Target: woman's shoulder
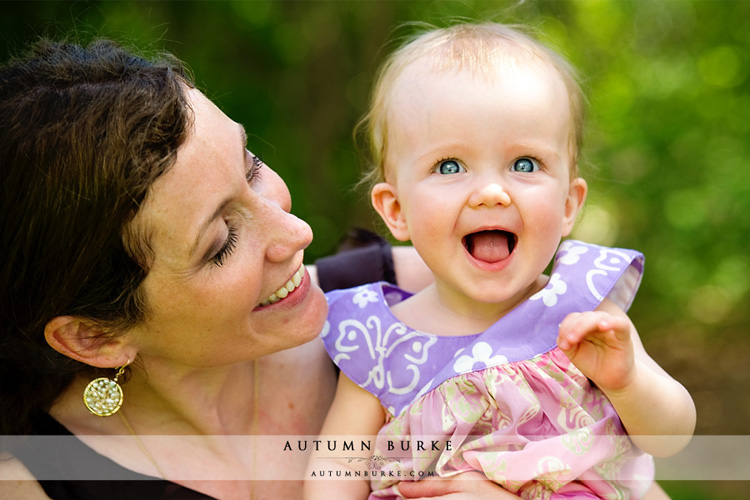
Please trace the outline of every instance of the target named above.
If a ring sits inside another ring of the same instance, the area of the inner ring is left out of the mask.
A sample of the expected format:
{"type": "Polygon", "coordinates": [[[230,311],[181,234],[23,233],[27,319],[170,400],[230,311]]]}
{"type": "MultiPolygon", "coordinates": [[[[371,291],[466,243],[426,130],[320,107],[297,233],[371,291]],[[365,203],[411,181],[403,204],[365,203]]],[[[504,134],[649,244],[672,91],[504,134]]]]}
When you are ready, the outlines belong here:
{"type": "Polygon", "coordinates": [[[12,455],[6,452],[0,452],[0,498],[22,498],[26,500],[49,500],[49,498],[33,475],[25,465],[18,459],[12,455]]]}

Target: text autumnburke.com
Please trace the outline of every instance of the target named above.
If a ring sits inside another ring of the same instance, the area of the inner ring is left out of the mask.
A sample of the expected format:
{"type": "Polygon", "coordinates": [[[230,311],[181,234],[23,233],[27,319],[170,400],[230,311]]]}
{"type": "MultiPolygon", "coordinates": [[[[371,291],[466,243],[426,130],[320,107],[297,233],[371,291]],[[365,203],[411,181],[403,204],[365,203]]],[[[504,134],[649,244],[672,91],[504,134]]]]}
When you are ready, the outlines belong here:
{"type": "Polygon", "coordinates": [[[369,470],[361,471],[321,470],[319,471],[312,471],[309,478],[328,478],[332,477],[341,478],[376,478],[380,477],[401,478],[414,478],[435,477],[435,471],[397,471],[369,470]]]}

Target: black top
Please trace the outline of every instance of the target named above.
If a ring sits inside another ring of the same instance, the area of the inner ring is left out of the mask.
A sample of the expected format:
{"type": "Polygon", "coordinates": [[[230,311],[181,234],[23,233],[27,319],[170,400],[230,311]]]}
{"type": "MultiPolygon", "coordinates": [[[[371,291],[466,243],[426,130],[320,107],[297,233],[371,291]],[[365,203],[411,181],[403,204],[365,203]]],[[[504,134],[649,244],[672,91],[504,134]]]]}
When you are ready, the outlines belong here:
{"type": "Polygon", "coordinates": [[[39,483],[49,497],[56,500],[212,500],[212,497],[171,482],[137,473],[123,467],[106,457],[98,453],[73,436],[70,431],[46,413],[40,413],[31,420],[33,436],[29,436],[22,446],[13,446],[12,454],[21,461],[35,477],[40,478],[39,483]]]}
{"type": "MultiPolygon", "coordinates": [[[[11,451],[29,470],[36,477],[47,495],[54,500],[215,500],[214,498],[169,481],[137,473],[123,467],[87,446],[47,413],[40,413],[31,420],[31,435],[14,442],[11,451]]],[[[371,233],[356,230],[351,232],[342,243],[340,253],[316,261],[321,289],[327,291],[338,288],[346,288],[366,283],[384,280],[396,284],[390,244],[371,233]]]]}

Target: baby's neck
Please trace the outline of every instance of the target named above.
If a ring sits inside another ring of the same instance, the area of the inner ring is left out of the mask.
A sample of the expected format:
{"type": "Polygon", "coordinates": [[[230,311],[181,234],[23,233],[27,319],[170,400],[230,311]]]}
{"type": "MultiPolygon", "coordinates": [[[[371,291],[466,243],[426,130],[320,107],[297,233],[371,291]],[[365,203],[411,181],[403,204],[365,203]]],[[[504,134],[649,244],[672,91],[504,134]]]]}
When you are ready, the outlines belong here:
{"type": "Polygon", "coordinates": [[[455,301],[445,293],[441,293],[439,287],[433,284],[406,300],[392,306],[391,311],[401,322],[414,329],[427,333],[444,336],[456,336],[480,333],[486,330],[518,305],[543,288],[549,279],[547,275],[542,275],[526,290],[520,294],[517,300],[505,303],[488,303],[469,300],[455,301]]]}

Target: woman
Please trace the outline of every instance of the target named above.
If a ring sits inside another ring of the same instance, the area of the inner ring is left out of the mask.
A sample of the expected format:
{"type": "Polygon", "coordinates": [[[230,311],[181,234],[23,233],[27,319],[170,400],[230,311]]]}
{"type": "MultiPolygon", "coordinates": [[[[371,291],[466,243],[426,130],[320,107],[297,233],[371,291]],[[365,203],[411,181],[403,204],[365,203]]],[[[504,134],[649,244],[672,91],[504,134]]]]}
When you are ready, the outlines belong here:
{"type": "MultiPolygon", "coordinates": [[[[309,226],[289,213],[291,201],[284,181],[246,149],[246,132],[196,90],[180,64],[169,57],[152,63],[103,40],[85,48],[42,40],[28,57],[11,62],[0,70],[0,155],[2,159],[2,243],[0,365],[2,435],[75,435],[88,446],[40,450],[25,440],[13,441],[2,465],[1,496],[16,498],[299,498],[306,455],[246,445],[237,436],[316,436],[332,399],[337,374],[316,337],[325,321],[326,301],[303,264],[303,251],[313,238],[309,226]],[[112,391],[120,385],[124,396],[96,401],[96,394],[81,398],[91,380],[104,375],[112,391]],[[105,439],[117,435],[132,436],[126,440],[105,439]],[[126,481],[88,481],[116,477],[126,481]],[[170,441],[148,436],[178,436],[170,441]]],[[[426,485],[439,495],[457,488],[499,493],[481,481],[466,485],[426,485]]]]}

